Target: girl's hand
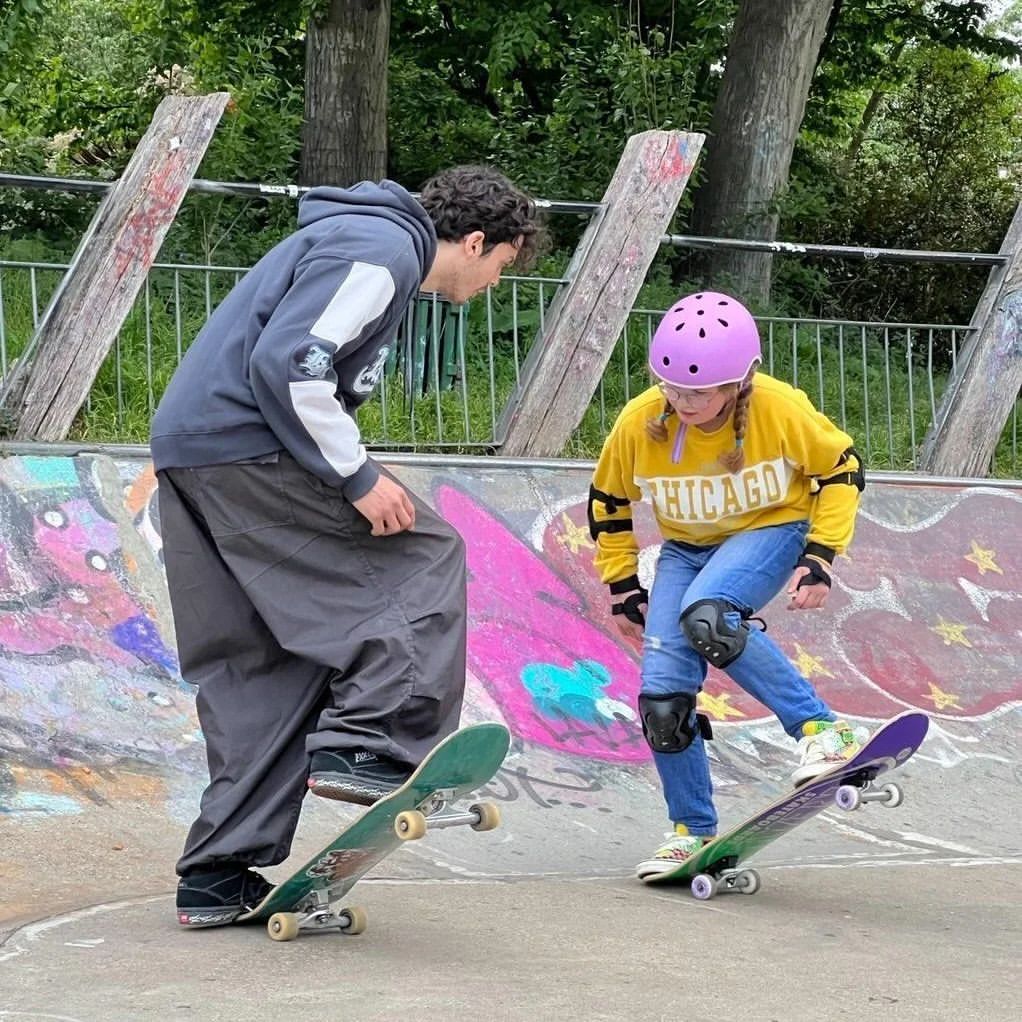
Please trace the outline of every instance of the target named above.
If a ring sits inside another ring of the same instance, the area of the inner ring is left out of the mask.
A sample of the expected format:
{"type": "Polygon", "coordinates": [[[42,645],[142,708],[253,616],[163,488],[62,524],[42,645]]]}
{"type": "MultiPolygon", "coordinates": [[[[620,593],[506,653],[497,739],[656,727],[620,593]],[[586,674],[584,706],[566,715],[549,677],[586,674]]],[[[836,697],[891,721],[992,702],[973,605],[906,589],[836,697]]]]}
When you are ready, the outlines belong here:
{"type": "Polygon", "coordinates": [[[641,648],[643,640],[644,630],[644,626],[636,622],[629,620],[622,615],[614,617],[619,632],[623,637],[636,647],[641,648]]]}
{"type": "Polygon", "coordinates": [[[641,648],[644,630],[645,616],[648,609],[649,594],[639,581],[636,574],[624,579],[609,583],[611,595],[616,598],[612,605],[612,614],[620,634],[632,644],[641,648]]]}
{"type": "Polygon", "coordinates": [[[830,566],[814,557],[812,565],[804,563],[810,559],[804,557],[796,567],[787,590],[789,597],[788,610],[818,609],[823,607],[830,593],[830,566]]]}

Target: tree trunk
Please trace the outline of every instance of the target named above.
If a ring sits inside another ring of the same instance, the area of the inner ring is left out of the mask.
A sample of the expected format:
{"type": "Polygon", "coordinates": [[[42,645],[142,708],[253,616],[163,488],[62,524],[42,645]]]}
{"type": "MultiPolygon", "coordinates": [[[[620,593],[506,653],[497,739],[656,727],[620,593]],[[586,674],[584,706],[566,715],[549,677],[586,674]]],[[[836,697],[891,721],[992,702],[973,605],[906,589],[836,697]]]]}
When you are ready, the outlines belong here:
{"type": "Polygon", "coordinates": [[[387,174],[387,71],[391,0],[331,0],[328,8],[320,17],[309,20],[306,45],[305,117],[300,178],[301,184],[346,186],[362,180],[379,180],[387,174]]]}
{"type": "MultiPolygon", "coordinates": [[[[818,56],[834,0],[743,0],[735,21],[722,84],[715,103],[705,165],[705,179],[696,196],[691,224],[694,234],[774,240],[779,219],[776,204],[787,183],[791,158],[818,56]]],[[[769,296],[772,260],[771,254],[720,250],[707,256],[707,278],[723,286],[723,275],[743,299],[765,301],[769,296]]]]}

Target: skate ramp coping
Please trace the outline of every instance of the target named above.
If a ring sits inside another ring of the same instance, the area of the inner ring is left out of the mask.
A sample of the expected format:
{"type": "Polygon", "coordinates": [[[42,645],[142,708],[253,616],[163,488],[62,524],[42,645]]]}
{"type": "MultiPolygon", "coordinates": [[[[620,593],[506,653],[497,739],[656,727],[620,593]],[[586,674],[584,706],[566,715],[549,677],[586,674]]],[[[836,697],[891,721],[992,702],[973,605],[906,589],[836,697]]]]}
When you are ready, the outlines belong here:
{"type": "MultiPolygon", "coordinates": [[[[0,461],[0,864],[6,890],[0,921],[36,916],[44,892],[50,906],[88,903],[89,883],[107,888],[111,875],[128,891],[163,890],[204,784],[206,766],[192,688],[179,675],[162,564],[155,477],[144,449],[81,450],[24,444],[0,461]]],[[[839,714],[868,727],[912,707],[929,713],[932,727],[922,750],[900,773],[907,802],[896,811],[829,812],[763,852],[765,865],[781,868],[895,867],[935,861],[969,864],[1018,861],[1018,824],[992,807],[1010,804],[1022,775],[1018,754],[1022,698],[1022,487],[870,476],[849,561],[841,560],[828,608],[818,613],[787,613],[779,600],[764,611],[772,636],[839,714]]],[[[492,835],[444,831],[387,860],[388,876],[482,881],[547,876],[625,876],[659,839],[668,821],[635,711],[639,661],[614,629],[605,588],[593,573],[586,510],[591,464],[404,456],[381,460],[462,531],[469,561],[469,656],[464,721],[503,720],[513,732],[512,753],[484,793],[503,807],[504,826],[492,835]]],[[[699,702],[716,730],[710,751],[722,825],[730,826],[776,797],[788,782],[794,746],[765,709],[713,669],[699,702]]],[[[308,799],[296,845],[302,854],[331,838],[346,810],[308,799]]],[[[645,505],[635,514],[644,582],[652,577],[658,534],[645,505]]]]}

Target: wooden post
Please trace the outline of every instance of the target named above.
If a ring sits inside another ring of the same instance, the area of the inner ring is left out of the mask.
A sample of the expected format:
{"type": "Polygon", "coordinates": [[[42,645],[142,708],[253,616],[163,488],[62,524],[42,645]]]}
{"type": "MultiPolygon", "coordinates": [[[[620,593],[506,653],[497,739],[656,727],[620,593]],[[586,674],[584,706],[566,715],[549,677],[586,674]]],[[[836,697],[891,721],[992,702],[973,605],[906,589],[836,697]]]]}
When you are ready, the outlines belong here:
{"type": "Polygon", "coordinates": [[[65,438],[140,290],[230,98],[226,92],[202,96],[169,96],[160,103],[149,127],[122,176],[104,197],[64,279],[49,305],[25,355],[19,361],[19,371],[5,388],[2,401],[13,421],[15,440],[59,441],[65,438]]]}
{"type": "Polygon", "coordinates": [[[671,131],[651,131],[631,136],[604,197],[604,210],[592,220],[567,271],[568,282],[556,297],[525,362],[520,384],[498,425],[501,454],[513,456],[559,456],[588,407],[686,185],[702,145],[704,135],[671,131]]]}
{"type": "Polygon", "coordinates": [[[1006,263],[993,268],[972,319],[975,333],[958,360],[922,449],[918,470],[929,474],[968,477],[988,475],[994,452],[1022,387],[1022,208],[1020,204],[999,251],[1008,257],[1006,263]]]}

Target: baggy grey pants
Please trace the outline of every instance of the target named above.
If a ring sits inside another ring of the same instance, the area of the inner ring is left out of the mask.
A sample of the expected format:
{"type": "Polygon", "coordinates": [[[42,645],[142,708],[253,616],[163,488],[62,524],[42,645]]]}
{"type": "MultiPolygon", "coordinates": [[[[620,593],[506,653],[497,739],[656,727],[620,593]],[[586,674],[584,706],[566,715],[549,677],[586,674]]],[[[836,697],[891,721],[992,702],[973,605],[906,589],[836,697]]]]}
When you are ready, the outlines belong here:
{"type": "Polygon", "coordinates": [[[414,531],[373,538],[368,521],[340,494],[283,453],[254,462],[162,471],[158,475],[163,550],[183,678],[198,686],[197,710],[206,742],[210,779],[177,867],[179,873],[233,863],[272,865],[287,857],[306,789],[310,753],[320,749],[364,748],[414,765],[458,724],[465,682],[466,592],[464,543],[458,533],[412,493],[417,515],[414,531]]]}

